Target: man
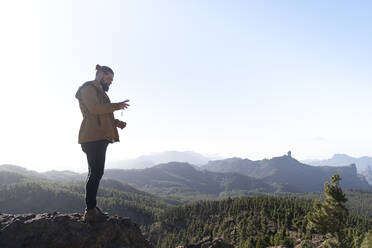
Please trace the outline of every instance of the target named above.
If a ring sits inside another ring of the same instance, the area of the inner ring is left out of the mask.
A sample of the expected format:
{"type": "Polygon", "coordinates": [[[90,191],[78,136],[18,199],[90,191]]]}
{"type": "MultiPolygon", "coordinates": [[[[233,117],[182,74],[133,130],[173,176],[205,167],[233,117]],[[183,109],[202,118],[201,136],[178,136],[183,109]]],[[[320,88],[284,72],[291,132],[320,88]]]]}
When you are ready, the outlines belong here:
{"type": "Polygon", "coordinates": [[[113,113],[114,111],[127,108],[129,100],[117,103],[111,103],[109,98],[106,93],[113,80],[114,74],[111,68],[104,66],[96,65],[96,79],[85,83],[77,90],[76,97],[79,101],[80,108],[83,116],[83,120],[80,128],[78,141],[87,157],[89,169],[86,185],[86,210],[84,214],[84,219],[89,222],[93,221],[101,221],[106,219],[108,213],[103,213],[96,205],[96,197],[99,184],[104,172],[106,151],[108,144],[119,141],[119,136],[117,128],[125,128],[126,124],[125,122],[115,119],[113,113]]]}

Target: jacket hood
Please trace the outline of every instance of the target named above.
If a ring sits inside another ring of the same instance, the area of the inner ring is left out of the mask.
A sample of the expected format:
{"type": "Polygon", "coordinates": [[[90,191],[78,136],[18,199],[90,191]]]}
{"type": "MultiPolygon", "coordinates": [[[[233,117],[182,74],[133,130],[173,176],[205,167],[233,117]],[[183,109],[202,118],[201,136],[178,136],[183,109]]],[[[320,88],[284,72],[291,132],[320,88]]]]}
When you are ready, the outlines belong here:
{"type": "Polygon", "coordinates": [[[98,82],[94,80],[95,81],[90,81],[86,82],[80,86],[75,95],[76,99],[80,100],[81,98],[81,92],[80,92],[82,88],[88,85],[95,85],[93,86],[98,87],[96,86],[98,82]]]}
{"type": "Polygon", "coordinates": [[[83,86],[80,86],[75,95],[75,98],[79,100],[80,100],[80,94],[81,96],[80,91],[82,87],[83,86]]]}

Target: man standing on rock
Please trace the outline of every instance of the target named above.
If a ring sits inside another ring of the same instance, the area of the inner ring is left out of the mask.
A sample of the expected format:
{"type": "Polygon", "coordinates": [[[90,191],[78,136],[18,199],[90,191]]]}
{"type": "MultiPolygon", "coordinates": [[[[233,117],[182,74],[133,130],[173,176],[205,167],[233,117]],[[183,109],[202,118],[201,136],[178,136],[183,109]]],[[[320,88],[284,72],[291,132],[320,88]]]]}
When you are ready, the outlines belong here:
{"type": "Polygon", "coordinates": [[[107,219],[107,213],[102,212],[96,205],[96,197],[99,184],[104,172],[105,158],[107,147],[109,143],[113,143],[119,141],[119,136],[117,128],[125,129],[126,123],[114,118],[113,112],[122,109],[126,109],[129,105],[127,100],[117,103],[111,103],[109,98],[106,93],[113,80],[114,74],[112,69],[106,66],[96,65],[96,79],[85,83],[77,90],[76,97],[79,101],[80,108],[83,116],[83,120],[80,128],[78,141],[87,157],[89,169],[86,185],[86,194],[85,198],[86,204],[86,210],[84,216],[85,221],[101,221],[107,219]]]}

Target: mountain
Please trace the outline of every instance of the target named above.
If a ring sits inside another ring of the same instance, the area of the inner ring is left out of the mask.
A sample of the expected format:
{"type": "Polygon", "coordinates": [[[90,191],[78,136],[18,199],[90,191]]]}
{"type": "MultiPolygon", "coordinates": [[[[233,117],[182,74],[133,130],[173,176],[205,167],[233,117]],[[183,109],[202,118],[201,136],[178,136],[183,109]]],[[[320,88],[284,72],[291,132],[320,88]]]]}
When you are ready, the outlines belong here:
{"type": "MultiPolygon", "coordinates": [[[[0,211],[4,213],[14,214],[37,213],[41,213],[57,211],[62,213],[77,212],[83,212],[85,207],[85,186],[83,182],[66,184],[57,183],[46,180],[42,180],[34,181],[32,178],[22,177],[22,180],[8,184],[0,181],[0,211]]],[[[110,179],[102,179],[100,185],[97,197],[98,205],[110,213],[129,217],[137,223],[141,224],[152,223],[157,215],[168,207],[174,204],[180,204],[179,202],[164,200],[148,193],[136,189],[126,184],[110,179]]],[[[9,172],[0,171],[0,179],[3,178],[2,174],[9,172]]]]}
{"type": "Polygon", "coordinates": [[[66,183],[73,182],[77,182],[82,181],[86,179],[86,176],[83,174],[78,173],[70,171],[64,170],[66,171],[58,171],[54,170],[40,173],[48,179],[58,182],[66,183]]]}
{"type": "Polygon", "coordinates": [[[365,156],[357,158],[344,154],[334,154],[332,158],[323,160],[305,160],[304,163],[317,166],[342,166],[346,165],[355,164],[359,172],[366,170],[370,166],[372,166],[372,157],[365,156]]]}
{"type": "MultiPolygon", "coordinates": [[[[172,204],[179,204],[179,200],[192,200],[209,198],[214,199],[220,196],[223,197],[245,195],[248,193],[267,193],[281,191],[291,191],[284,185],[273,185],[266,183],[259,179],[252,178],[236,173],[222,173],[206,172],[198,170],[196,166],[187,163],[173,162],[165,164],[161,164],[150,168],[133,170],[111,169],[106,169],[103,179],[99,185],[106,187],[109,181],[112,189],[123,190],[131,192],[137,190],[133,186],[139,189],[164,197],[175,197],[166,201],[172,204]]],[[[77,183],[83,184],[86,174],[80,174],[72,172],[60,171],[54,171],[43,173],[39,173],[27,170],[18,166],[0,166],[0,185],[5,184],[37,181],[46,183],[55,182],[66,184],[77,183]],[[21,171],[22,174],[16,173],[21,171]]]]}
{"type": "MultiPolygon", "coordinates": [[[[41,173],[32,170],[28,170],[22,167],[14,165],[4,164],[0,166],[0,172],[16,173],[17,175],[29,178],[41,180],[50,180],[58,182],[63,182],[68,183],[77,182],[85,180],[86,176],[86,175],[70,171],[59,171],[53,170],[41,173]]],[[[0,179],[0,183],[1,185],[1,181],[0,179]]]]}
{"type": "Polygon", "coordinates": [[[282,184],[287,183],[293,187],[293,192],[304,192],[321,191],[323,187],[323,183],[329,179],[333,174],[338,173],[342,179],[341,186],[347,189],[371,189],[372,187],[365,179],[365,178],[357,174],[357,170],[355,164],[347,166],[341,166],[337,167],[331,166],[312,166],[301,163],[289,155],[284,155],[284,156],[256,161],[248,160],[250,159],[232,158],[223,160],[209,161],[207,165],[202,166],[202,169],[215,172],[231,172],[240,173],[252,177],[262,179],[266,182],[269,182],[282,184]]]}
{"type": "Polygon", "coordinates": [[[369,167],[365,170],[360,173],[365,176],[366,180],[372,185],[372,166],[367,166],[369,167]]]}
{"type": "Polygon", "coordinates": [[[181,195],[195,197],[195,194],[214,195],[214,197],[225,191],[242,190],[256,192],[275,192],[277,189],[273,186],[259,179],[252,178],[238,173],[219,173],[207,171],[201,171],[196,169],[191,165],[187,163],[171,162],[172,163],[161,164],[147,169],[129,170],[109,169],[105,170],[104,178],[110,178],[127,183],[143,190],[149,191],[156,194],[167,196],[172,195],[179,196],[181,195]]]}
{"type": "Polygon", "coordinates": [[[27,177],[23,175],[16,173],[8,171],[0,171],[0,186],[14,183],[18,183],[23,181],[27,179],[27,177]]]}
{"type": "Polygon", "coordinates": [[[128,169],[142,169],[151,167],[155,165],[164,163],[173,162],[186,162],[195,165],[199,166],[205,164],[213,158],[205,156],[195,152],[189,151],[182,152],[176,151],[167,151],[163,152],[155,153],[148,155],[144,155],[134,159],[123,160],[114,162],[110,162],[107,164],[107,168],[128,169]]]}
{"type": "Polygon", "coordinates": [[[9,172],[16,173],[18,174],[26,177],[39,178],[39,179],[44,178],[41,174],[35,171],[29,170],[26,169],[20,166],[8,164],[2,164],[4,165],[0,165],[0,171],[4,171],[9,172]]]}
{"type": "MultiPolygon", "coordinates": [[[[297,193],[321,191],[324,183],[335,173],[339,173],[342,179],[341,186],[347,189],[363,189],[368,190],[372,188],[363,177],[357,174],[356,165],[338,167],[330,166],[312,166],[301,163],[289,155],[256,161],[238,158],[210,161],[205,165],[200,167],[182,162],[174,162],[159,164],[150,168],[125,170],[119,169],[105,169],[104,179],[112,179],[125,183],[126,187],[133,187],[163,197],[173,197],[174,203],[182,201],[223,198],[256,194],[286,192],[297,193]]],[[[29,179],[41,181],[50,181],[64,183],[81,183],[85,181],[86,175],[68,171],[52,171],[41,173],[30,171],[18,166],[2,165],[0,169],[0,185],[15,182],[22,182],[29,179]]],[[[122,187],[116,185],[112,187],[122,187]]]]}
{"type": "MultiPolygon", "coordinates": [[[[283,191],[289,192],[289,186],[230,172],[222,173],[196,170],[191,164],[172,162],[141,170],[107,170],[108,174],[114,175],[127,181],[132,180],[144,188],[148,187],[166,195],[174,196],[186,194],[191,200],[202,199],[181,205],[169,204],[170,200],[165,200],[111,178],[103,178],[98,193],[98,205],[112,215],[129,217],[134,222],[140,225],[140,229],[155,248],[168,248],[183,247],[188,248],[223,247],[311,247],[302,245],[305,241],[315,244],[326,241],[327,237],[316,234],[309,240],[306,215],[313,205],[312,199],[325,199],[319,193],[303,194],[279,194],[280,197],[265,194],[260,196],[226,198],[221,201],[209,201],[207,197],[212,193],[221,194],[230,190],[239,189],[251,192],[260,189],[264,192],[287,188],[283,191]]],[[[3,170],[0,176],[0,194],[0,247],[99,247],[136,247],[134,240],[141,233],[131,228],[128,232],[124,229],[136,225],[123,218],[111,216],[108,222],[96,226],[83,223],[81,218],[84,206],[84,182],[72,183],[57,183],[47,179],[35,179],[17,173],[3,170]],[[90,246],[90,242],[95,242],[96,246],[90,246]],[[89,239],[87,233],[94,236],[89,239]],[[128,238],[125,242],[121,238],[128,238]]],[[[352,191],[344,191],[349,200],[346,205],[351,214],[345,221],[347,230],[345,238],[350,244],[355,242],[368,243],[367,231],[372,228],[372,203],[372,191],[352,191]]],[[[297,160],[283,163],[289,158],[280,157],[264,161],[268,164],[277,164],[280,170],[299,166],[297,160]]],[[[140,247],[147,247],[142,243],[140,247]]]]}
{"type": "Polygon", "coordinates": [[[367,181],[372,185],[372,157],[365,156],[357,158],[349,156],[345,154],[335,154],[332,158],[323,160],[305,160],[304,162],[311,165],[320,166],[340,166],[354,164],[356,165],[358,173],[366,177],[367,181]]]}

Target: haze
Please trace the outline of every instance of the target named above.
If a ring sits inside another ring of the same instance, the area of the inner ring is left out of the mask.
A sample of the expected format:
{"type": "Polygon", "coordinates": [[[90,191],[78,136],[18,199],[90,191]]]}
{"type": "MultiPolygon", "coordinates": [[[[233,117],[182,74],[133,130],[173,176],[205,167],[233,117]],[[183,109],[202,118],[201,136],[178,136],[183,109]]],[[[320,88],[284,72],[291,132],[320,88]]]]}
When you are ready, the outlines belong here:
{"type": "Polygon", "coordinates": [[[131,105],[122,118],[119,111],[115,117],[125,120],[129,125],[120,133],[122,141],[109,147],[107,157],[109,162],[167,150],[190,151],[227,157],[237,156],[258,159],[280,155],[289,150],[295,151],[295,157],[299,159],[329,158],[335,153],[346,153],[352,156],[372,156],[370,145],[372,139],[371,60],[372,56],[371,1],[137,1],[131,1],[4,1],[0,2],[1,54],[0,64],[2,92],[1,98],[0,164],[11,163],[39,171],[60,170],[87,171],[86,160],[76,140],[82,117],[74,95],[80,84],[93,79],[95,64],[108,65],[113,68],[116,76],[108,94],[113,102],[131,99],[131,105]]]}

